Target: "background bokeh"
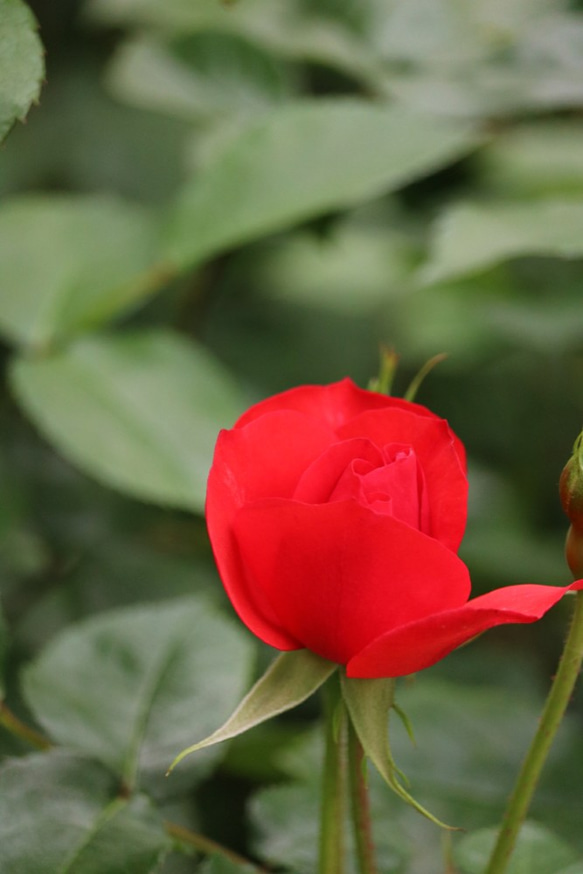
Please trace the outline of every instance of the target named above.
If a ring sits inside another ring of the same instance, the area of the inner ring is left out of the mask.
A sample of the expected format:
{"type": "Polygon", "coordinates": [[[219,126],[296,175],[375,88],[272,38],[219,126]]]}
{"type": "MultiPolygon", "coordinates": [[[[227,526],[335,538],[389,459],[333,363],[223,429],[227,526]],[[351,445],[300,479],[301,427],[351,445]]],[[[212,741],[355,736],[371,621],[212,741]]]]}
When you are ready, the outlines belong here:
{"type": "MultiPolygon", "coordinates": [[[[106,717],[148,673],[135,654],[123,688],[78,676],[88,700],[73,708],[67,666],[85,658],[97,675],[125,634],[139,649],[150,634],[171,643],[186,633],[172,608],[185,602],[198,629],[225,622],[224,665],[202,652],[203,630],[184,670],[208,676],[206,688],[181,683],[161,702],[154,752],[140,754],[140,790],[168,817],[252,856],[311,874],[317,702],[194,763],[170,790],[151,775],[223,717],[270,655],[235,624],[214,569],[203,520],[204,484],[217,432],[253,401],[294,385],[351,377],[365,387],[378,371],[380,347],[394,348],[400,360],[393,391],[401,395],[423,364],[438,352],[448,354],[422,384],[417,400],[448,419],[467,447],[470,464],[470,518],[462,552],[477,592],[517,582],[564,584],[570,579],[562,554],[566,525],[558,500],[558,478],[583,421],[583,12],[564,0],[406,0],[239,0],[231,5],[214,0],[34,0],[47,67],[39,103],[8,136],[0,152],[0,320],[5,381],[2,397],[0,476],[0,559],[6,698],[13,710],[72,750],[117,772],[116,735],[106,717]],[[42,695],[65,707],[62,727],[42,695]],[[192,712],[174,714],[188,695],[192,712]]],[[[403,705],[416,725],[417,750],[395,728],[395,750],[419,797],[440,815],[470,830],[495,824],[555,667],[569,610],[563,603],[538,625],[496,630],[403,687],[403,705]]],[[[533,874],[583,870],[581,701],[578,697],[535,805],[534,819],[559,837],[532,832],[533,874]]],[[[377,802],[384,871],[432,874],[440,850],[440,834],[379,789],[377,802]]],[[[197,857],[173,851],[154,869],[156,847],[126,870],[171,874],[199,870],[197,857]]],[[[0,753],[21,756],[27,749],[0,727],[0,753]]],[[[61,772],[54,763],[38,778],[49,795],[61,772]]],[[[462,872],[480,871],[470,854],[455,861],[462,872]]]]}

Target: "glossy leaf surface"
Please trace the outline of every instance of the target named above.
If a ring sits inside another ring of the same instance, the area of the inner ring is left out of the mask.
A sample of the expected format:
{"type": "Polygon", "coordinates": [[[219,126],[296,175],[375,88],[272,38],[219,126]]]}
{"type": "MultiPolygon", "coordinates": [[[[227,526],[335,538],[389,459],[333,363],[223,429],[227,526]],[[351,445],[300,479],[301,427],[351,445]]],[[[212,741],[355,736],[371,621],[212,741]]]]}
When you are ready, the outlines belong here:
{"type": "MultiPolygon", "coordinates": [[[[215,727],[244,692],[252,647],[245,635],[201,601],[181,598],[164,604],[117,611],[82,622],[59,636],[24,673],[24,689],[28,702],[42,726],[54,739],[101,761],[132,784],[162,787],[165,772],[177,752],[196,734],[203,736],[215,727]]],[[[205,772],[217,755],[207,753],[196,760],[199,773],[205,772]]],[[[165,791],[173,788],[166,783],[165,791]]]]}

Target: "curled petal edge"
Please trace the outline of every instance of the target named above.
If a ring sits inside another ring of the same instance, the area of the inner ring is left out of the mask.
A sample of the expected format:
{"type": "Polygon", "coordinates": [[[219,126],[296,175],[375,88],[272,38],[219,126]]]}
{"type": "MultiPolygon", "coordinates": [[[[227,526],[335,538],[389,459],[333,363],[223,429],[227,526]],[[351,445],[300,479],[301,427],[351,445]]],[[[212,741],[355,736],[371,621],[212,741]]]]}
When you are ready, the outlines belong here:
{"type": "Polygon", "coordinates": [[[377,638],[349,661],[346,669],[348,678],[366,678],[396,677],[413,673],[431,666],[457,648],[490,628],[500,625],[514,623],[520,624],[533,622],[539,619],[568,592],[583,589],[583,580],[579,580],[568,586],[562,587],[527,584],[505,587],[475,598],[460,607],[441,612],[397,628],[377,638]]]}

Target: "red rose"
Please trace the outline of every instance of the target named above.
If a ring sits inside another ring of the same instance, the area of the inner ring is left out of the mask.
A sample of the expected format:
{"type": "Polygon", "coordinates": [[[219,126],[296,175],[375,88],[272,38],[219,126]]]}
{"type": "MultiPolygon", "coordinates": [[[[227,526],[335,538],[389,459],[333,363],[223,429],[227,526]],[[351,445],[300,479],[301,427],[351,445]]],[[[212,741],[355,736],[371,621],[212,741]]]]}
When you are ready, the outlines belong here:
{"type": "Polygon", "coordinates": [[[359,389],[349,379],[329,386],[305,386],[279,394],[250,408],[231,429],[220,433],[209,478],[207,497],[208,528],[221,579],[240,618],[260,639],[280,650],[306,649],[345,666],[351,677],[386,677],[407,674],[429,666],[489,627],[507,622],[529,622],[541,617],[569,588],[534,585],[506,587],[469,601],[470,581],[467,568],[456,554],[465,528],[467,492],[464,448],[445,422],[420,405],[359,389]]]}

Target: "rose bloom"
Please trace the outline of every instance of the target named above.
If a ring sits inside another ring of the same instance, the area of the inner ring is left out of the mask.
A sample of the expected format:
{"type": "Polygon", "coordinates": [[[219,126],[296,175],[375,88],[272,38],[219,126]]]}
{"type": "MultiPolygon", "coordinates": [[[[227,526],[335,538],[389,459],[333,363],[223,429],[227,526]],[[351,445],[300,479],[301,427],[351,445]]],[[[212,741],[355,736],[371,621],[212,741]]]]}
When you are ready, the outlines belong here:
{"type": "Polygon", "coordinates": [[[428,667],[487,628],[506,623],[538,620],[571,587],[532,585],[507,586],[471,600],[469,571],[457,554],[466,523],[467,483],[464,447],[445,421],[418,404],[363,390],[347,379],[331,385],[297,387],[252,406],[231,429],[220,433],[209,477],[206,508],[209,533],[220,575],[232,604],[246,626],[264,642],[280,650],[306,649],[344,666],[349,677],[396,677],[428,667]]]}

